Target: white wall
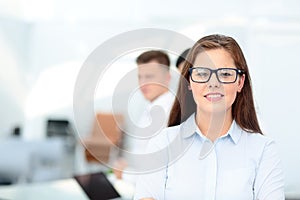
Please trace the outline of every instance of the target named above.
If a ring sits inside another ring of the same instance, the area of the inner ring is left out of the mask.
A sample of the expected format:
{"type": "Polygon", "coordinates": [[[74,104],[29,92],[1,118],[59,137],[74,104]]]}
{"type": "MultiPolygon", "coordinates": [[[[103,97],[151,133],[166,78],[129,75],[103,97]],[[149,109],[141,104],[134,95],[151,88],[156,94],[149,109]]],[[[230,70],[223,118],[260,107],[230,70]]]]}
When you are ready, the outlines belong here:
{"type": "MultiPolygon", "coordinates": [[[[290,194],[295,193],[300,196],[300,176],[297,171],[300,167],[300,160],[297,156],[297,142],[300,138],[298,124],[300,112],[300,101],[298,77],[300,73],[298,57],[300,50],[300,3],[296,0],[241,1],[237,0],[214,2],[190,0],[184,2],[167,0],[163,3],[157,0],[147,4],[142,1],[113,1],[104,3],[100,1],[88,1],[83,4],[79,1],[53,1],[47,0],[42,2],[32,0],[28,1],[14,1],[0,2],[0,49],[0,100],[0,136],[7,135],[14,124],[22,124],[26,130],[26,137],[30,138],[43,137],[45,128],[45,119],[49,117],[57,117],[73,119],[72,98],[74,83],[79,69],[90,53],[100,44],[110,38],[125,31],[146,27],[171,29],[182,33],[195,40],[206,34],[213,33],[219,33],[231,35],[237,39],[245,53],[252,75],[256,105],[261,123],[265,133],[277,141],[286,171],[286,191],[290,194]],[[35,6],[30,5],[35,2],[35,6]]],[[[106,110],[110,105],[110,96],[95,103],[97,109],[106,110]]],[[[119,61],[127,66],[130,61],[119,61]]]]}
{"type": "Polygon", "coordinates": [[[0,118],[0,135],[8,135],[12,130],[13,126],[21,125],[24,121],[24,103],[28,89],[25,75],[26,69],[28,57],[27,50],[27,40],[29,33],[29,27],[23,21],[11,19],[1,18],[0,16],[0,53],[1,57],[0,62],[0,97],[1,101],[0,106],[1,113],[0,118]]]}
{"type": "Polygon", "coordinates": [[[300,100],[299,88],[299,80],[298,75],[300,71],[298,61],[300,49],[300,28],[299,24],[280,23],[267,26],[261,27],[253,31],[253,36],[249,42],[251,43],[251,55],[254,77],[254,85],[256,92],[256,98],[258,105],[260,117],[265,134],[274,138],[278,144],[285,169],[286,175],[286,192],[291,194],[296,191],[299,196],[300,186],[300,175],[298,171],[300,166],[300,160],[296,152],[299,145],[300,133],[298,126],[299,120],[300,108],[299,104],[300,100]]]}

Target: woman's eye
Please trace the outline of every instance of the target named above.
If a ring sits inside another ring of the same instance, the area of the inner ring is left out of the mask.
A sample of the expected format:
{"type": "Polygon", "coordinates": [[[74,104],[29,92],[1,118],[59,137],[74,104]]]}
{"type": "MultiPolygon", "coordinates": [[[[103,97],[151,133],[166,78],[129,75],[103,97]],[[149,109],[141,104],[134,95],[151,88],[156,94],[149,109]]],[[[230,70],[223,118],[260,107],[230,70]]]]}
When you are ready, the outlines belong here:
{"type": "Polygon", "coordinates": [[[219,73],[219,76],[224,77],[229,77],[233,75],[232,73],[228,72],[223,72],[219,73]]]}
{"type": "Polygon", "coordinates": [[[205,77],[208,76],[208,73],[204,72],[197,72],[197,74],[196,75],[201,77],[205,77]]]}
{"type": "Polygon", "coordinates": [[[231,74],[229,73],[225,73],[227,72],[220,74],[223,76],[231,76],[231,74]]]}

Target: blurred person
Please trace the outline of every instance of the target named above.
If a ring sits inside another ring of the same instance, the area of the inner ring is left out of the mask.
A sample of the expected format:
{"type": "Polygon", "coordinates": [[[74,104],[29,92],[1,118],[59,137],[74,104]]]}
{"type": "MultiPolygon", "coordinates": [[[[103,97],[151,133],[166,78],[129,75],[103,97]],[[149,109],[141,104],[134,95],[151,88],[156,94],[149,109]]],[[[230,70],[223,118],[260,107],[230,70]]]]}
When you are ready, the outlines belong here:
{"type": "Polygon", "coordinates": [[[184,61],[186,61],[186,58],[190,49],[189,47],[188,49],[187,49],[181,53],[181,54],[176,61],[176,68],[180,71],[178,72],[182,72],[183,67],[184,65],[184,61]]]}
{"type": "MultiPolygon", "coordinates": [[[[158,152],[162,156],[161,160],[166,162],[162,167],[147,174],[140,175],[136,187],[135,199],[178,200],[184,199],[219,200],[284,200],[284,182],[282,165],[274,141],[263,135],[258,122],[254,105],[249,69],[242,51],[237,42],[231,37],[220,35],[209,35],[198,40],[190,51],[188,58],[188,64],[184,65],[175,103],[172,108],[167,128],[149,141],[147,152],[158,152]],[[179,156],[174,158],[176,151],[179,156]],[[159,152],[164,149],[165,154],[159,152]]],[[[160,159],[156,155],[155,159],[151,159],[148,164],[160,159]]]]}
{"type": "MultiPolygon", "coordinates": [[[[136,154],[144,154],[148,141],[148,139],[140,138],[141,134],[144,136],[151,137],[155,134],[159,134],[159,131],[167,126],[168,118],[174,99],[174,94],[171,93],[169,89],[169,84],[171,79],[170,70],[170,61],[169,57],[165,52],[157,50],[152,50],[143,53],[137,57],[136,61],[138,70],[138,78],[139,88],[144,97],[149,103],[143,112],[137,124],[138,129],[134,131],[133,137],[127,137],[127,143],[129,146],[129,152],[136,154]],[[160,119],[158,124],[153,124],[156,119],[160,119]],[[155,108],[158,108],[157,112],[155,114],[155,108]]],[[[126,180],[135,183],[136,175],[127,175],[122,172],[128,165],[126,158],[121,158],[115,163],[114,172],[117,178],[126,180]]]]}

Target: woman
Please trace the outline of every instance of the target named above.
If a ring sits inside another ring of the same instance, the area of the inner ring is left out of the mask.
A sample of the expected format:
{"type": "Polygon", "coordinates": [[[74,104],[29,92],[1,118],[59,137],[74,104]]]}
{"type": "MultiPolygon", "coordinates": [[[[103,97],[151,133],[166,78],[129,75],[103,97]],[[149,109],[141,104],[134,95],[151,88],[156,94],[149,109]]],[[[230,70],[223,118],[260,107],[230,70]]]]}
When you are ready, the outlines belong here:
{"type": "Polygon", "coordinates": [[[255,111],[251,86],[251,81],[247,64],[241,49],[233,38],[221,35],[210,35],[199,40],[190,51],[183,69],[176,100],[171,111],[169,122],[169,128],[151,141],[148,148],[149,152],[165,148],[169,148],[168,154],[171,155],[175,148],[170,148],[172,141],[180,138],[181,142],[176,144],[189,143],[182,151],[181,155],[175,159],[168,157],[166,166],[161,170],[140,176],[137,186],[135,199],[167,199],[235,200],[271,200],[284,199],[282,166],[273,141],[263,135],[258,123],[255,111]]]}

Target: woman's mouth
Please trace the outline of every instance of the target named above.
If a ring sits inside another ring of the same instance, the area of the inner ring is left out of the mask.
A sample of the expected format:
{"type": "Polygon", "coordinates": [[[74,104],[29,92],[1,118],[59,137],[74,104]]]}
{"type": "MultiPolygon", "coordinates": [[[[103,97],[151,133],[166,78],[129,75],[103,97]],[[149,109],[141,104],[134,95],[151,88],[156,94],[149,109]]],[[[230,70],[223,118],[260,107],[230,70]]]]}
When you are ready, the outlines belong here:
{"type": "Polygon", "coordinates": [[[220,101],[224,96],[223,94],[219,93],[210,93],[203,96],[209,101],[212,102],[220,101]]]}

